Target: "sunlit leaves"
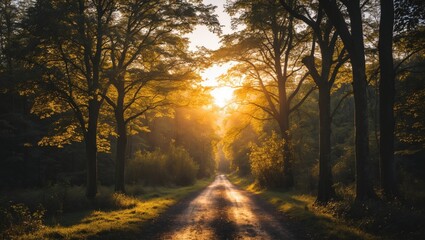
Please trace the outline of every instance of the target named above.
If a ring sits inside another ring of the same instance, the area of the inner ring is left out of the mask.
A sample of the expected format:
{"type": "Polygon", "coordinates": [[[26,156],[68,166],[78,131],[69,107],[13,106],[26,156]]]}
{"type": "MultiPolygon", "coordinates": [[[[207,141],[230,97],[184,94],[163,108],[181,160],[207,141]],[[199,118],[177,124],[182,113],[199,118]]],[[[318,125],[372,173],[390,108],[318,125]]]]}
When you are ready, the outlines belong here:
{"type": "Polygon", "coordinates": [[[425,113],[423,109],[423,104],[425,101],[425,89],[422,89],[408,95],[403,101],[396,104],[395,106],[395,110],[399,118],[399,120],[396,126],[396,136],[402,143],[411,145],[412,146],[417,146],[414,148],[425,149],[425,113]]]}
{"type": "Polygon", "coordinates": [[[279,186],[283,172],[284,165],[283,160],[283,151],[282,151],[285,141],[274,132],[273,132],[271,136],[265,138],[261,145],[253,144],[249,156],[251,167],[252,174],[254,175],[261,185],[274,186],[279,186]]]}
{"type": "Polygon", "coordinates": [[[43,146],[55,146],[61,148],[65,145],[70,144],[73,142],[79,142],[83,140],[83,136],[81,134],[77,134],[81,131],[78,130],[79,126],[71,122],[67,125],[65,125],[63,119],[62,121],[58,121],[54,123],[55,127],[52,131],[55,133],[48,136],[43,137],[38,143],[38,145],[43,146]]]}

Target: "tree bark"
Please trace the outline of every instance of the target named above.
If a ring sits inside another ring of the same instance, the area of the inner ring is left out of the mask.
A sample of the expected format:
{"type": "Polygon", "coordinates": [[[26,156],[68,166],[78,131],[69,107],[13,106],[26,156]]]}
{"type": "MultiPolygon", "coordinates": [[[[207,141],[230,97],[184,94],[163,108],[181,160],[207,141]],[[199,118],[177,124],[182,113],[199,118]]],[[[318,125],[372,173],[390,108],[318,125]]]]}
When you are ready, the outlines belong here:
{"type": "Polygon", "coordinates": [[[353,78],[353,87],[355,106],[355,129],[356,177],[356,200],[364,200],[372,198],[375,198],[371,176],[370,169],[369,136],[367,94],[367,83],[365,61],[365,56],[363,34],[362,19],[361,15],[360,4],[355,3],[351,3],[349,11],[350,13],[353,49],[350,53],[352,66],[353,78]]]}
{"type": "Polygon", "coordinates": [[[127,136],[126,125],[120,120],[121,121],[117,121],[117,132],[119,136],[118,135],[117,142],[116,158],[115,173],[115,191],[118,192],[125,193],[125,155],[127,144],[127,136]]]}
{"type": "Polygon", "coordinates": [[[97,193],[97,129],[100,104],[97,100],[89,100],[89,116],[87,130],[85,138],[87,168],[86,197],[91,200],[94,199],[97,193]]]}
{"type": "Polygon", "coordinates": [[[279,109],[279,123],[280,133],[282,137],[285,142],[283,146],[283,172],[282,181],[283,179],[282,187],[286,189],[292,188],[294,185],[294,175],[292,169],[292,154],[290,146],[289,123],[289,108],[284,83],[284,81],[279,81],[279,104],[280,102],[279,109]]]}
{"type": "Polygon", "coordinates": [[[118,135],[117,142],[115,170],[115,191],[118,192],[124,193],[125,191],[125,152],[127,144],[127,135],[125,122],[124,124],[123,121],[117,119],[117,131],[118,135]]]}
{"type": "Polygon", "coordinates": [[[319,88],[319,107],[320,129],[320,142],[319,165],[319,174],[318,193],[317,197],[316,202],[321,203],[326,203],[330,200],[336,196],[333,186],[331,162],[331,124],[330,101],[330,87],[326,80],[326,83],[322,84],[319,88]]]}
{"type": "Polygon", "coordinates": [[[346,7],[350,18],[350,24],[351,34],[335,0],[319,0],[327,15],[337,30],[343,42],[345,47],[349,53],[351,61],[353,78],[353,87],[355,106],[355,146],[356,178],[356,199],[361,201],[376,197],[373,188],[373,184],[371,179],[369,163],[370,164],[369,148],[368,125],[367,86],[363,32],[362,18],[359,0],[343,1],[346,7]]]}
{"type": "Polygon", "coordinates": [[[395,94],[394,71],[392,51],[394,15],[394,9],[393,0],[380,0],[381,15],[380,17],[379,40],[378,48],[379,52],[380,75],[379,90],[380,141],[380,175],[381,187],[385,196],[391,198],[397,196],[397,189],[395,173],[394,158],[394,115],[393,111],[395,94]]]}
{"type": "Polygon", "coordinates": [[[115,115],[117,127],[117,132],[118,136],[117,141],[115,169],[115,191],[123,193],[125,192],[125,155],[127,144],[127,138],[126,123],[124,117],[124,98],[123,94],[124,90],[123,86],[118,86],[117,89],[118,93],[117,106],[115,110],[115,115]]]}

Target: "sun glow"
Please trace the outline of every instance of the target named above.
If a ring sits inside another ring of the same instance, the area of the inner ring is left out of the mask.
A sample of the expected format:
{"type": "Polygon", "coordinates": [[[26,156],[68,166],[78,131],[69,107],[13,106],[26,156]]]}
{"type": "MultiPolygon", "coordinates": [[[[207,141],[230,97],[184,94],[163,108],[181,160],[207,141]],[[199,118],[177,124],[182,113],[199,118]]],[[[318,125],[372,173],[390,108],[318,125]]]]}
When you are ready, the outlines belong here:
{"type": "Polygon", "coordinates": [[[234,89],[228,86],[225,86],[219,79],[222,75],[226,73],[231,66],[231,64],[225,64],[223,65],[215,65],[201,72],[201,76],[202,76],[204,80],[202,84],[204,86],[214,88],[211,92],[214,102],[214,104],[221,108],[225,107],[232,102],[234,89]]]}
{"type": "Polygon", "coordinates": [[[225,86],[223,87],[218,87],[211,91],[211,95],[212,95],[214,99],[214,103],[221,108],[225,107],[226,105],[230,103],[233,98],[233,93],[234,89],[225,86]]]}

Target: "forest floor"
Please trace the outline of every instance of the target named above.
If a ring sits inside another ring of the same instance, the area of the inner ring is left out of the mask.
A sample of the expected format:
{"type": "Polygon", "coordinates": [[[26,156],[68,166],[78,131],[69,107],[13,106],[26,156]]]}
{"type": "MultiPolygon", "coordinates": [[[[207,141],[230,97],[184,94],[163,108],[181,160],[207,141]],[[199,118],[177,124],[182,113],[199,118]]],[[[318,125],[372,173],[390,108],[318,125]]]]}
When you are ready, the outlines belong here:
{"type": "Polygon", "coordinates": [[[240,177],[236,174],[232,174],[228,176],[231,182],[240,188],[248,192],[254,196],[272,205],[277,214],[284,216],[290,224],[291,229],[296,239],[327,239],[350,240],[374,240],[383,238],[368,233],[355,226],[335,217],[323,207],[315,206],[315,197],[304,193],[290,191],[268,190],[257,186],[252,179],[248,178],[240,177]]]}
{"type": "Polygon", "coordinates": [[[269,203],[273,205],[277,212],[286,216],[291,225],[293,233],[296,239],[327,239],[350,240],[375,240],[379,239],[392,240],[401,239],[408,240],[424,239],[425,233],[425,221],[424,208],[397,201],[388,202],[378,199],[365,202],[356,202],[347,197],[331,202],[325,206],[319,206],[315,204],[315,196],[304,192],[294,191],[285,191],[261,188],[249,177],[241,177],[236,174],[232,174],[227,177],[232,183],[269,203]]]}
{"type": "MultiPolygon", "coordinates": [[[[139,195],[134,188],[131,195],[100,194],[95,208],[65,213],[56,218],[46,222],[42,228],[36,232],[21,236],[15,239],[186,239],[314,239],[362,240],[395,239],[422,239],[425,233],[422,225],[424,218],[422,212],[408,211],[402,206],[386,206],[379,202],[373,202],[359,207],[347,201],[337,201],[324,207],[314,205],[314,195],[291,191],[268,190],[260,188],[249,178],[245,178],[233,175],[218,175],[214,181],[211,179],[198,181],[194,186],[144,189],[139,195]],[[358,217],[346,215],[350,212],[358,217]],[[104,206],[116,206],[110,208],[104,206]],[[393,215],[392,219],[387,218],[393,215]]],[[[70,190],[67,195],[71,203],[77,204],[82,199],[76,200],[70,196],[77,195],[70,190]]],[[[34,195],[28,194],[27,198],[34,195]]]]}
{"type": "MultiPolygon", "coordinates": [[[[97,203],[94,210],[76,210],[56,216],[47,215],[44,226],[39,230],[26,235],[15,236],[9,239],[103,239],[146,239],[143,235],[144,229],[155,219],[162,215],[169,208],[189,198],[198,194],[203,189],[211,183],[213,179],[198,180],[194,185],[183,187],[143,187],[141,193],[133,195],[122,195],[102,196],[97,197],[97,203]],[[116,206],[111,209],[112,204],[116,206]],[[101,198],[108,198],[106,200],[101,198]]],[[[79,204],[76,200],[74,204],[79,204]]]]}

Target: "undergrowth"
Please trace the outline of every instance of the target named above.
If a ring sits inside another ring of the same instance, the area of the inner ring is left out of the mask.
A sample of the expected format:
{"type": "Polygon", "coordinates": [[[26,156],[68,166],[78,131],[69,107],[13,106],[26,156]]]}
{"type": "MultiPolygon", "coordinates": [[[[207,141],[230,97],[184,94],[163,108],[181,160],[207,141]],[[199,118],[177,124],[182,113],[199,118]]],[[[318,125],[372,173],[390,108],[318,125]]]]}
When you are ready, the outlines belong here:
{"type": "Polygon", "coordinates": [[[288,191],[270,190],[259,187],[251,178],[242,178],[233,173],[229,178],[232,182],[245,189],[264,198],[288,217],[288,221],[294,223],[294,230],[296,235],[301,238],[314,239],[406,239],[422,239],[425,234],[424,225],[425,219],[423,210],[402,203],[398,201],[386,202],[380,200],[376,200],[365,202],[355,202],[349,189],[344,189],[342,200],[331,202],[325,206],[315,205],[315,197],[312,195],[294,191],[288,191]]]}
{"type": "Polygon", "coordinates": [[[6,199],[0,199],[1,239],[121,239],[124,234],[127,239],[138,239],[138,233],[146,222],[157,217],[170,206],[188,194],[204,187],[210,183],[211,179],[197,181],[193,186],[179,187],[143,187],[139,185],[131,185],[127,187],[127,194],[114,193],[112,187],[99,186],[99,193],[94,201],[90,201],[85,198],[85,192],[83,187],[73,186],[53,186],[49,188],[35,190],[17,191],[12,194],[6,199]]]}

